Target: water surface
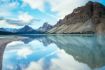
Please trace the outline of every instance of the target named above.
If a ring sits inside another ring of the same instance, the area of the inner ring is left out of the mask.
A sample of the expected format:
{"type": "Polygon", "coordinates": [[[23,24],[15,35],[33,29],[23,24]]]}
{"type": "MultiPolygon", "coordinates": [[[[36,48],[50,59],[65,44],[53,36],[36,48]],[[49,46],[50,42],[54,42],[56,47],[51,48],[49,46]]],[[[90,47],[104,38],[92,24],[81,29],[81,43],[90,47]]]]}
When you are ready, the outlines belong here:
{"type": "MultiPolygon", "coordinates": [[[[105,36],[99,35],[28,35],[24,36],[2,36],[2,41],[4,38],[4,41],[8,39],[13,41],[10,41],[4,45],[5,47],[5,48],[2,61],[2,70],[105,70],[105,36]],[[15,40],[13,39],[16,38],[15,40]]],[[[0,39],[1,41],[1,37],[0,39]]]]}

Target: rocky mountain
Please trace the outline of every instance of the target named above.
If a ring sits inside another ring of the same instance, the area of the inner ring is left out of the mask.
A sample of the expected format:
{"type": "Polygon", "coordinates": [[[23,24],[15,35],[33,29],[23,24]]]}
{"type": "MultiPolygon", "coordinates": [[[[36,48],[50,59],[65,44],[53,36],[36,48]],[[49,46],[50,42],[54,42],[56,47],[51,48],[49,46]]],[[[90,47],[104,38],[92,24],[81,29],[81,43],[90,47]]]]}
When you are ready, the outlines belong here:
{"type": "Polygon", "coordinates": [[[38,29],[40,31],[45,32],[51,29],[53,26],[47,23],[44,23],[43,26],[38,29]]]}
{"type": "Polygon", "coordinates": [[[66,33],[64,34],[73,33],[96,33],[101,34],[105,33],[105,6],[100,3],[96,2],[89,1],[85,6],[79,7],[75,9],[74,10],[72,13],[66,16],[65,17],[65,18],[59,21],[52,29],[47,32],[51,33],[66,33]]]}

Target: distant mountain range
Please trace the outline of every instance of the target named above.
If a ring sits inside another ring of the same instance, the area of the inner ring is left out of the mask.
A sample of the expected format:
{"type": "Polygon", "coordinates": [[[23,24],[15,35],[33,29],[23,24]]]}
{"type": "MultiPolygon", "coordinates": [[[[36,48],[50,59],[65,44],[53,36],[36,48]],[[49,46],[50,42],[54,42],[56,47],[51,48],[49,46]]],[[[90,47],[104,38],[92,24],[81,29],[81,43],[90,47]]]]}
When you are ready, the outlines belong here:
{"type": "MultiPolygon", "coordinates": [[[[52,26],[46,22],[47,23],[45,23],[40,27],[38,29],[34,29],[31,27],[27,25],[26,25],[23,27],[19,29],[20,28],[14,29],[16,28],[7,28],[9,27],[5,28],[0,28],[0,34],[7,34],[5,35],[10,34],[41,34],[45,33],[50,29],[53,27],[54,26],[52,26]]],[[[6,19],[2,17],[0,17],[0,21],[4,21],[9,24],[15,24],[19,26],[22,26],[22,24],[26,24],[22,22],[17,20],[7,19],[6,19]]]]}
{"type": "MultiPolygon", "coordinates": [[[[43,26],[42,26],[37,29],[36,30],[31,27],[27,25],[19,29],[9,28],[0,28],[0,34],[41,34],[45,33],[53,27],[53,26],[47,23],[44,23],[43,26]]],[[[12,20],[10,22],[14,23],[12,21],[12,20]]]]}
{"type": "Polygon", "coordinates": [[[86,33],[84,34],[88,33],[88,34],[92,33],[92,34],[94,33],[101,34],[105,33],[105,6],[100,3],[96,2],[89,1],[85,6],[79,7],[75,9],[74,10],[72,13],[66,16],[65,17],[65,18],[60,20],[53,28],[48,31],[48,33],[54,33],[63,34],[61,33],[65,34],[70,34],[68,33],[73,34],[86,33]]]}
{"type": "Polygon", "coordinates": [[[7,34],[5,35],[12,34],[41,34],[45,33],[37,30],[34,30],[34,29],[27,25],[22,28],[18,29],[6,28],[0,28],[0,34],[7,34]]]}

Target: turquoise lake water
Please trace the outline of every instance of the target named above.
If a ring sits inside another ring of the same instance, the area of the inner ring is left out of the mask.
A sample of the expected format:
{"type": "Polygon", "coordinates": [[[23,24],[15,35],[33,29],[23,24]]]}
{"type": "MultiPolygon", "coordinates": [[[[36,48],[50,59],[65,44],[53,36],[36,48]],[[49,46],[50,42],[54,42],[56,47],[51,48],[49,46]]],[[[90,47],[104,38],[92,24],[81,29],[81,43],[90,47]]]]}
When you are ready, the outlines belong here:
{"type": "MultiPolygon", "coordinates": [[[[23,36],[18,36],[21,37],[19,40],[13,40],[6,45],[3,56],[2,65],[2,70],[105,70],[105,36],[103,35],[27,35],[23,36]]],[[[12,36],[7,36],[10,38],[12,38],[12,36]]],[[[1,39],[6,38],[4,37],[6,36],[2,36],[3,38],[1,39]]]]}

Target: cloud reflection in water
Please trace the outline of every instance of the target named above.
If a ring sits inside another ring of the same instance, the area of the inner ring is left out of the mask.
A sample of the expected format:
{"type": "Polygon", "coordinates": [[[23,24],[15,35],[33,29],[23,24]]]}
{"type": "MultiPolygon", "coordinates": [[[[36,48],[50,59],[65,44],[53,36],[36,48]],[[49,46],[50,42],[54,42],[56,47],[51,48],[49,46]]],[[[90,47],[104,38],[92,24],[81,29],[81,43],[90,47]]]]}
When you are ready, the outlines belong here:
{"type": "Polygon", "coordinates": [[[105,68],[103,65],[105,65],[104,60],[105,55],[104,54],[104,47],[105,38],[102,38],[96,39],[96,37],[92,36],[87,37],[81,36],[49,36],[47,37],[43,37],[39,39],[37,38],[36,40],[36,38],[27,43],[24,43],[24,41],[15,41],[8,44],[5,50],[3,60],[3,70],[104,70],[105,68]],[[90,61],[95,60],[95,62],[93,63],[90,61]],[[103,48],[103,50],[102,50],[99,49],[103,48]],[[97,57],[98,58],[95,58],[93,57],[97,57]],[[101,56],[103,58],[102,60],[101,56]],[[96,65],[97,63],[97,67],[96,65]]]}

